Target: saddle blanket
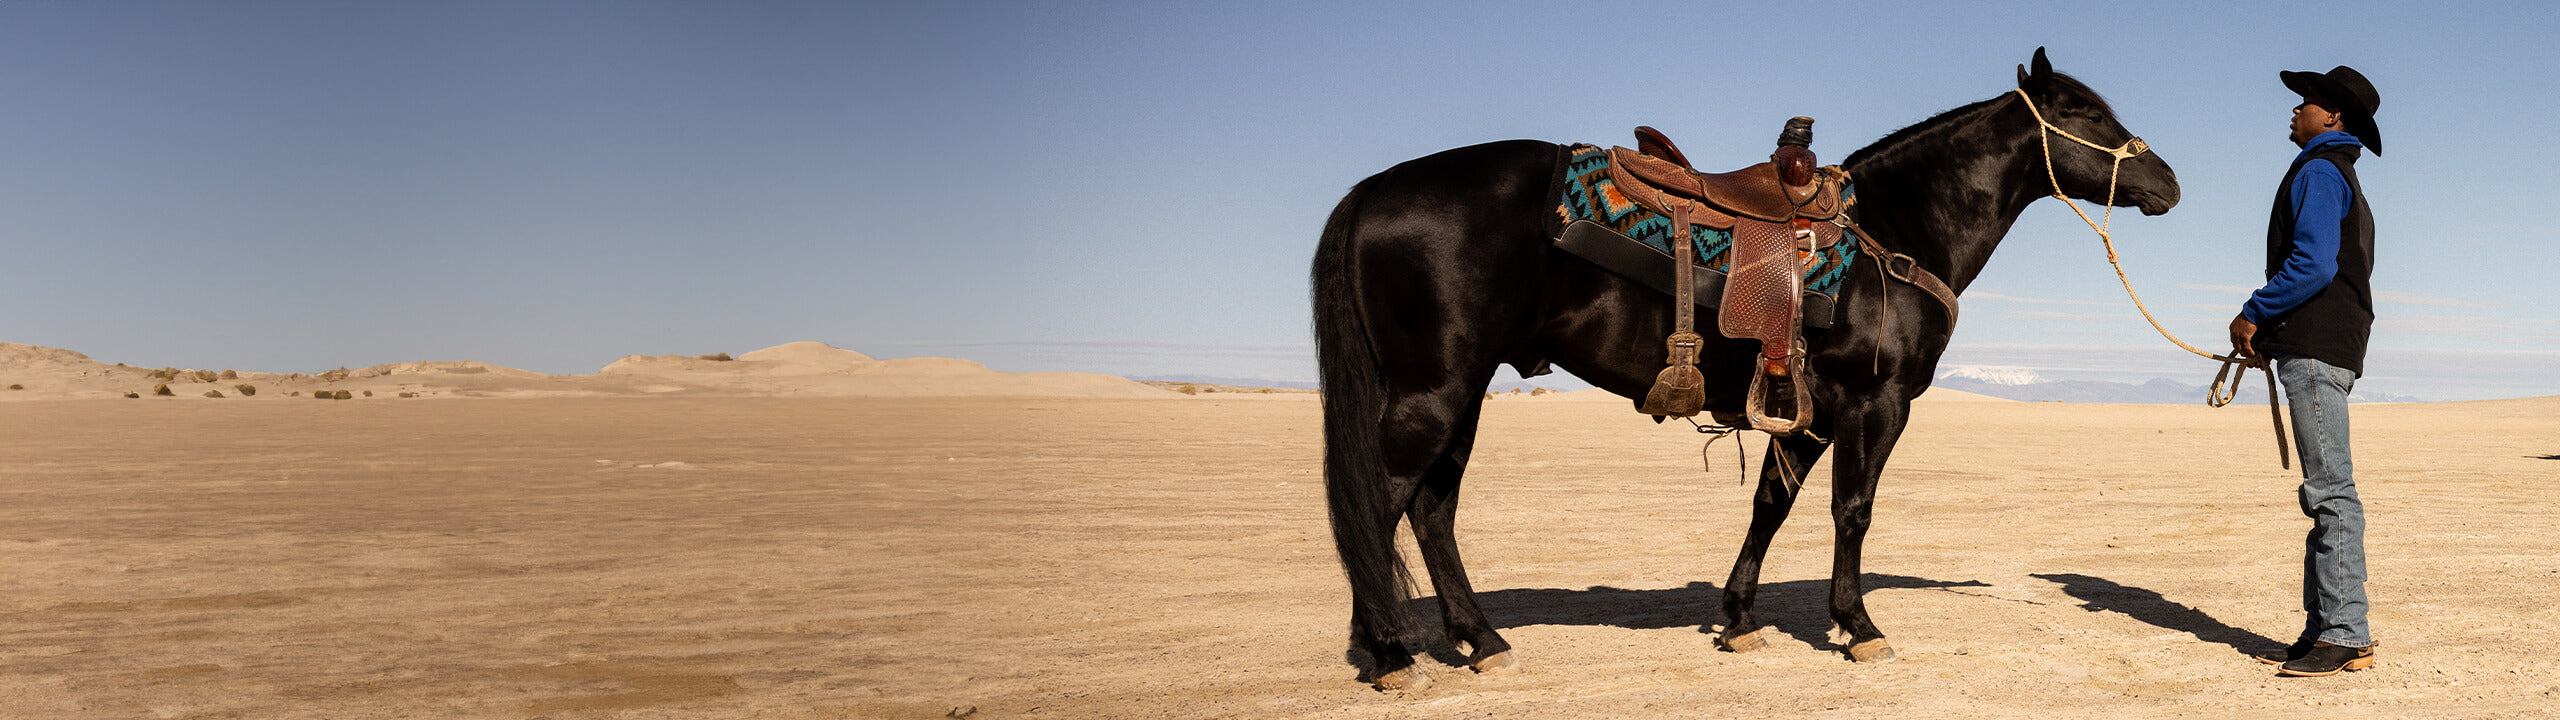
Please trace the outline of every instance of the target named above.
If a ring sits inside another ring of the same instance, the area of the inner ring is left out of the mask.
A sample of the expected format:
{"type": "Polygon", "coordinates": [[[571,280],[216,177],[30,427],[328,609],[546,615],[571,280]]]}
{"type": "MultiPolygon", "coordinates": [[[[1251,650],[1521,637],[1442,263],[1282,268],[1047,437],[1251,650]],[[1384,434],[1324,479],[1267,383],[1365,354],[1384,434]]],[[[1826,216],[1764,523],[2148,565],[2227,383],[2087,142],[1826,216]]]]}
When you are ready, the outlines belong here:
{"type": "MultiPolygon", "coordinates": [[[[1674,234],[1670,218],[1645,209],[1620,194],[1609,174],[1610,159],[1605,148],[1584,144],[1572,145],[1557,211],[1563,224],[1586,219],[1643,243],[1670,257],[1674,234]]],[[[1804,270],[1805,291],[1834,298],[1857,254],[1856,242],[1841,242],[1815,252],[1804,270]]],[[[1697,265],[1718,272],[1729,272],[1732,231],[1692,225],[1691,234],[1697,265]]],[[[1853,188],[1843,190],[1843,202],[1854,192],[1853,188]]]]}

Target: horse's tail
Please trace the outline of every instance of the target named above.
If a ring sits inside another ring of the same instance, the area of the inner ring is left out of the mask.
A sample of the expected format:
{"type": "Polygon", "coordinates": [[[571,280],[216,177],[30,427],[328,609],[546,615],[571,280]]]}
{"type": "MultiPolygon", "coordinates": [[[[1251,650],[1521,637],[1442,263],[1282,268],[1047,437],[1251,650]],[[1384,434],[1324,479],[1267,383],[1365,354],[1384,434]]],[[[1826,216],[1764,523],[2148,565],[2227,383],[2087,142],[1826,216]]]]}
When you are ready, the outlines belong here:
{"type": "Polygon", "coordinates": [[[1395,543],[1395,531],[1404,508],[1394,508],[1380,439],[1385,387],[1362,305],[1353,237],[1362,203],[1383,174],[1363,181],[1349,192],[1327,219],[1314,259],[1312,274],[1314,321],[1322,390],[1327,505],[1335,542],[1351,588],[1356,616],[1367,620],[1374,641],[1400,642],[1405,624],[1402,607],[1412,581],[1395,543]]]}

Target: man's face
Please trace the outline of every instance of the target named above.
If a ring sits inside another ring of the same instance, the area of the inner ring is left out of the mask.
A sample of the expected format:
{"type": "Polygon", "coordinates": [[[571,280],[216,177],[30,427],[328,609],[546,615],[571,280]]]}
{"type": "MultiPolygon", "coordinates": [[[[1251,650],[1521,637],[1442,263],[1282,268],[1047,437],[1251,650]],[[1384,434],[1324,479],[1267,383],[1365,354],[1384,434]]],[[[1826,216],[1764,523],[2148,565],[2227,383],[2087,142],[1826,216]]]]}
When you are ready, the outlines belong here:
{"type": "Polygon", "coordinates": [[[2298,146],[2305,145],[2311,139],[2322,133],[2338,129],[2341,122],[2339,114],[2334,110],[2335,104],[2323,96],[2314,94],[2305,97],[2302,103],[2294,107],[2290,129],[2290,139],[2298,146]]]}

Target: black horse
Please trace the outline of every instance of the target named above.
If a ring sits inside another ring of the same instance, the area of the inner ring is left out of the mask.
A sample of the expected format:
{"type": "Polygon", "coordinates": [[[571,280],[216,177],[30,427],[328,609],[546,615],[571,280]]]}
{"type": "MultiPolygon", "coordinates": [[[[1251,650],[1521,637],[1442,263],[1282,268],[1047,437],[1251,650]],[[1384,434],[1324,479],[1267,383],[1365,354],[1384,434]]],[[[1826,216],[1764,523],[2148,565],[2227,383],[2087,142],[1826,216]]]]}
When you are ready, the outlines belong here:
{"type": "MultiPolygon", "coordinates": [[[[1511,648],[1478,608],[1451,531],[1487,385],[1503,363],[1530,374],[1547,362],[1621,396],[1641,400],[1664,365],[1663,339],[1674,324],[1671,298],[1551,248],[1557,203],[1552,184],[1566,151],[1556,144],[1519,139],[1454,149],[1399,164],[1356,185],[1331,213],[1313,261],[1313,301],[1323,387],[1327,497],[1334,535],[1352,592],[1351,644],[1374,660],[1365,678],[1382,690],[1425,686],[1403,605],[1410,578],[1393,544],[1399,518],[1409,518],[1445,618],[1447,634],[1480,673],[1513,666],[1511,648]]],[[[1748,535],[1723,591],[1722,646],[1738,652],[1761,647],[1753,606],[1761,559],[1801,489],[1783,470],[1809,467],[1836,443],[1832,487],[1836,546],[1829,609],[1855,660],[1882,661],[1894,655],[1863,606],[1859,561],[1879,476],[1917,396],[1927,389],[1953,330],[1953,312],[1914,288],[1879,276],[1877,257],[1859,259],[1842,289],[1843,321],[1807,337],[1815,409],[1811,438],[1801,433],[1772,442],[1763,464],[1748,535]]],[[[1853,218],[1887,249],[1908,255],[1959,293],[1977,276],[2022,210],[2055,190],[2092,202],[2108,196],[2111,171],[2119,171],[2114,201],[2156,216],[2176,205],[2180,192],[2172,169],[2154,153],[2124,161],[2057,137],[2047,151],[2041,125],[2020,93],[2004,93],[1906,127],[1849,156],[1843,164],[1857,184],[1853,218]]],[[[2048,123],[2092,142],[2113,145],[2132,139],[2099,94],[2051,67],[2040,48],[2017,84],[2048,123]]],[[[1713,410],[1737,409],[1757,347],[1716,337],[1702,360],[1713,410]]]]}

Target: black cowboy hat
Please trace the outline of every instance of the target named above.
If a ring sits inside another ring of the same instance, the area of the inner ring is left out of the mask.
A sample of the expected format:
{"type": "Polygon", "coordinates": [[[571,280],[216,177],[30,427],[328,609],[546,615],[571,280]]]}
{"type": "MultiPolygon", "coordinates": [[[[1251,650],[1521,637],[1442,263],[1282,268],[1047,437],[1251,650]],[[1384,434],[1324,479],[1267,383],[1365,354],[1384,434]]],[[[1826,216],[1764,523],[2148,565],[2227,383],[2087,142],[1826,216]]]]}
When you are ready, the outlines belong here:
{"type": "Polygon", "coordinates": [[[2378,156],[2381,151],[2379,133],[2373,115],[2379,104],[2379,96],[2373,85],[2359,72],[2341,64],[2326,73],[2282,71],[2279,76],[2287,88],[2307,98],[2316,94],[2337,105],[2334,109],[2341,113],[2347,130],[2378,156]]]}

